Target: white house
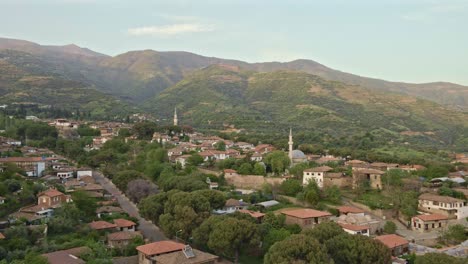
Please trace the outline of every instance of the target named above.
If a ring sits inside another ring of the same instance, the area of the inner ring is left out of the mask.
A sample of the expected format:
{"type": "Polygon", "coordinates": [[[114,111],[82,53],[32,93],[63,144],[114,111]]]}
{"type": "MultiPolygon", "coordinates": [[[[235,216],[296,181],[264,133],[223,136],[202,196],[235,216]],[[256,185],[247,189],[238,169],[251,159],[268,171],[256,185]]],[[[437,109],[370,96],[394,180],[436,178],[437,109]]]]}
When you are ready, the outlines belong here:
{"type": "Polygon", "coordinates": [[[91,169],[87,168],[80,168],[78,169],[77,170],[77,179],[79,180],[83,177],[87,176],[91,176],[93,175],[93,171],[91,169]]]}
{"type": "Polygon", "coordinates": [[[323,188],[324,177],[325,173],[332,170],[332,168],[327,166],[322,166],[320,167],[312,168],[304,170],[303,173],[303,185],[307,185],[310,181],[314,180],[317,184],[319,188],[323,188]]]}
{"type": "Polygon", "coordinates": [[[57,177],[61,179],[66,179],[73,178],[73,171],[59,171],[61,172],[57,172],[57,177]]]}
{"type": "Polygon", "coordinates": [[[345,232],[346,232],[353,235],[360,235],[369,236],[370,234],[370,227],[367,225],[357,225],[340,223],[339,224],[345,232]]]}
{"type": "Polygon", "coordinates": [[[434,194],[425,193],[419,196],[419,210],[430,213],[437,213],[445,215],[450,218],[454,218],[461,219],[468,217],[468,207],[465,201],[461,199],[453,198],[454,197],[436,195],[434,194]]]}

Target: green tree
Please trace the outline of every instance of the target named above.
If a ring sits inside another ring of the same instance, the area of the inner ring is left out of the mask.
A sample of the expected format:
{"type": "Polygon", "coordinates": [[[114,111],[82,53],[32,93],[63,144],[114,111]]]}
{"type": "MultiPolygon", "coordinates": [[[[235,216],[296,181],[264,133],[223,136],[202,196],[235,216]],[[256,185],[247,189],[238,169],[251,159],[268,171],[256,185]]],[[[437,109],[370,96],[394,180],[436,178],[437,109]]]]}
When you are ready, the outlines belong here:
{"type": "Polygon", "coordinates": [[[262,247],[265,252],[273,245],[277,242],[285,239],[291,235],[291,234],[287,229],[283,228],[279,229],[273,228],[268,231],[268,233],[264,236],[263,240],[262,247]]]}
{"type": "Polygon", "coordinates": [[[214,144],[215,149],[220,151],[224,151],[226,150],[226,146],[224,141],[222,140],[221,140],[214,144]]]}
{"type": "Polygon", "coordinates": [[[262,176],[266,175],[266,171],[265,166],[259,163],[255,163],[254,167],[253,168],[253,174],[256,175],[264,175],[262,176]]]}
{"type": "Polygon", "coordinates": [[[132,181],[137,179],[142,178],[142,177],[141,173],[135,170],[123,170],[125,171],[118,172],[112,181],[119,189],[125,192],[127,189],[128,183],[132,181]]]}
{"type": "Polygon", "coordinates": [[[356,235],[352,235],[345,233],[327,240],[325,244],[329,254],[333,259],[336,264],[391,264],[391,252],[385,245],[380,242],[366,236],[356,235]]]}
{"type": "Polygon", "coordinates": [[[86,192],[82,191],[74,191],[72,195],[73,202],[76,207],[79,211],[83,212],[87,219],[92,219],[96,214],[96,210],[98,206],[96,200],[88,195],[86,192]]]}
{"type": "Polygon", "coordinates": [[[197,166],[203,163],[204,160],[202,156],[196,153],[192,154],[187,160],[188,165],[197,166]]]}
{"type": "Polygon", "coordinates": [[[303,231],[304,234],[313,238],[320,242],[322,244],[336,236],[346,233],[343,230],[337,223],[333,222],[323,222],[318,225],[312,229],[307,229],[303,231]]]}
{"type": "Polygon", "coordinates": [[[249,163],[243,163],[239,168],[237,171],[239,174],[243,175],[247,175],[252,173],[252,169],[253,169],[251,164],[249,163]]]}
{"type": "Polygon", "coordinates": [[[288,156],[285,152],[281,151],[273,151],[267,155],[265,159],[265,163],[270,167],[272,172],[277,175],[278,175],[284,172],[286,168],[288,168],[290,164],[290,160],[288,156]]]}
{"type": "Polygon", "coordinates": [[[223,192],[215,190],[206,189],[204,190],[199,190],[192,192],[195,194],[199,194],[203,196],[208,199],[209,202],[212,209],[218,209],[222,208],[225,204],[226,202],[226,198],[223,192]]]}
{"type": "Polygon", "coordinates": [[[281,183],[280,188],[281,192],[286,195],[295,197],[298,193],[302,191],[302,185],[300,181],[295,179],[287,179],[281,183]]]}
{"type": "Polygon", "coordinates": [[[333,260],[328,256],[326,247],[320,244],[318,241],[311,237],[303,234],[296,235],[292,235],[285,239],[276,243],[272,246],[270,248],[265,256],[264,261],[265,264],[275,264],[298,263],[312,263],[316,264],[329,263],[333,263],[333,260]]]}
{"type": "Polygon", "coordinates": [[[339,187],[335,185],[332,186],[323,188],[323,195],[326,200],[332,203],[336,204],[340,204],[341,202],[341,192],[339,187]]]}
{"type": "Polygon", "coordinates": [[[385,225],[384,226],[383,231],[388,234],[395,234],[395,233],[397,229],[397,227],[395,223],[391,221],[386,221],[385,225]]]}
{"type": "Polygon", "coordinates": [[[460,224],[457,224],[453,225],[449,225],[447,229],[442,232],[441,238],[445,243],[452,244],[458,244],[468,239],[467,233],[464,226],[460,224]]]}
{"type": "MultiPolygon", "coordinates": [[[[162,192],[158,194],[151,195],[141,200],[139,204],[138,203],[138,208],[141,215],[146,219],[151,221],[156,224],[158,224],[160,215],[164,214],[164,206],[167,200],[170,193],[164,192],[162,192]]],[[[176,191],[171,191],[174,192],[178,192],[176,191]]]]}
{"type": "Polygon", "coordinates": [[[217,254],[233,258],[235,263],[238,263],[240,250],[244,248],[249,248],[258,247],[260,243],[259,231],[257,225],[247,220],[239,220],[235,218],[229,217],[223,221],[214,224],[208,239],[207,246],[217,254]]]}

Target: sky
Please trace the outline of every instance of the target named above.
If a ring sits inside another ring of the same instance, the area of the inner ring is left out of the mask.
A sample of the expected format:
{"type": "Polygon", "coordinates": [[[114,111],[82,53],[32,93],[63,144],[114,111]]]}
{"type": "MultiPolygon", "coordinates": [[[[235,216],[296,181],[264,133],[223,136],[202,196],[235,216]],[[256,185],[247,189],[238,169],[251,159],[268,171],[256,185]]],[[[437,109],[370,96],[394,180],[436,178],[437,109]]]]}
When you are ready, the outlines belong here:
{"type": "Polygon", "coordinates": [[[254,62],[275,61],[289,61],[297,59],[310,59],[335,69],[363,76],[389,80],[421,83],[437,81],[445,81],[468,85],[468,0],[258,0],[29,0],[0,0],[0,37],[23,39],[46,45],[63,45],[71,43],[113,56],[132,50],[187,51],[203,55],[254,62]]]}

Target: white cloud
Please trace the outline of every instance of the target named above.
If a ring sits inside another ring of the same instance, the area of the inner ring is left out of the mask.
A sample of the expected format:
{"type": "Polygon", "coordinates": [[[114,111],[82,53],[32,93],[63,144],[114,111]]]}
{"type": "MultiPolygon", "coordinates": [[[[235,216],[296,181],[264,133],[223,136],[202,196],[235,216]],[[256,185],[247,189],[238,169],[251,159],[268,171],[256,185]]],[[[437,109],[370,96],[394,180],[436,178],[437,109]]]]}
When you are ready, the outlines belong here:
{"type": "Polygon", "coordinates": [[[189,23],[182,23],[178,24],[174,24],[157,26],[151,26],[132,28],[128,29],[128,33],[131,35],[138,36],[152,35],[153,36],[166,36],[177,35],[187,33],[192,33],[209,32],[214,30],[214,26],[209,24],[189,23]]]}

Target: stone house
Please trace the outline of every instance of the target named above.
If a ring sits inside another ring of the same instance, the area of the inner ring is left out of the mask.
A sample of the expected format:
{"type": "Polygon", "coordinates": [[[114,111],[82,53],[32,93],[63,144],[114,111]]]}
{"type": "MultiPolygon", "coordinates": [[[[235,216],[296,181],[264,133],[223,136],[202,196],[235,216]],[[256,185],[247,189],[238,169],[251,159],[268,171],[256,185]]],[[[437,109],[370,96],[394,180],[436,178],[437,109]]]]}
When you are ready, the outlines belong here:
{"type": "Polygon", "coordinates": [[[320,211],[307,208],[302,209],[298,209],[288,210],[280,212],[286,216],[285,224],[297,224],[303,228],[310,228],[325,221],[328,221],[332,215],[328,212],[320,211]]]}
{"type": "Polygon", "coordinates": [[[400,236],[393,234],[389,234],[391,235],[387,235],[377,236],[375,239],[381,242],[391,250],[392,254],[392,256],[399,256],[409,252],[409,243],[407,240],[400,236]]]}
{"type": "Polygon", "coordinates": [[[446,215],[438,214],[431,214],[429,215],[419,215],[412,217],[411,224],[411,228],[418,231],[423,232],[429,232],[435,230],[440,230],[446,227],[448,223],[448,218],[446,215]]]}
{"type": "Polygon", "coordinates": [[[367,168],[352,168],[353,176],[353,189],[357,188],[360,184],[367,183],[373,189],[382,189],[382,184],[381,177],[384,173],[383,171],[375,169],[367,168]]]}
{"type": "Polygon", "coordinates": [[[111,233],[107,235],[107,239],[108,245],[110,248],[124,248],[129,245],[132,241],[134,239],[137,237],[143,237],[140,232],[122,231],[119,232],[111,233]]]}
{"type": "Polygon", "coordinates": [[[452,218],[461,219],[468,217],[468,207],[466,201],[459,199],[447,196],[443,196],[427,193],[425,193],[419,196],[419,210],[430,213],[435,213],[442,214],[448,216],[448,218],[452,218]]]}

